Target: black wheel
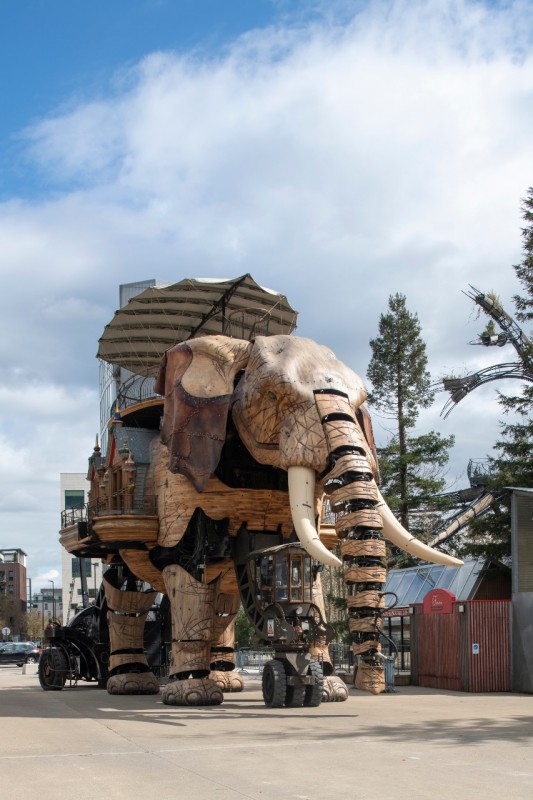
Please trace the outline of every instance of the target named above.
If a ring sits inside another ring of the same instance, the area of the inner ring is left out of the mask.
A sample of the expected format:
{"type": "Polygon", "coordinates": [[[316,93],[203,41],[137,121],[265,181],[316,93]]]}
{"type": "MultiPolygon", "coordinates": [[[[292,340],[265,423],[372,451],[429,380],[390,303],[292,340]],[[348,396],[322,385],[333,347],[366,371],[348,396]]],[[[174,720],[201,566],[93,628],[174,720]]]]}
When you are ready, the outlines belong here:
{"type": "Polygon", "coordinates": [[[286,696],[287,687],[285,671],[282,662],[278,660],[271,660],[266,663],[263,670],[262,683],[262,689],[265,705],[270,708],[279,708],[284,706],[286,696]]]}
{"type": "Polygon", "coordinates": [[[26,664],[33,664],[37,663],[37,659],[35,656],[31,655],[27,657],[25,661],[26,664]]]}
{"type": "Polygon", "coordinates": [[[285,704],[287,707],[298,708],[302,707],[304,704],[306,693],[307,686],[287,686],[285,704]]]}
{"type": "Polygon", "coordinates": [[[62,690],[66,681],[68,670],[68,660],[67,656],[63,650],[55,647],[50,647],[42,652],[39,663],[38,675],[40,684],[43,690],[47,691],[62,690]]]}
{"type": "Polygon", "coordinates": [[[305,687],[305,693],[304,706],[309,707],[316,707],[320,705],[322,701],[324,682],[323,670],[321,664],[313,660],[308,667],[308,675],[311,675],[314,679],[314,684],[305,687]]]}

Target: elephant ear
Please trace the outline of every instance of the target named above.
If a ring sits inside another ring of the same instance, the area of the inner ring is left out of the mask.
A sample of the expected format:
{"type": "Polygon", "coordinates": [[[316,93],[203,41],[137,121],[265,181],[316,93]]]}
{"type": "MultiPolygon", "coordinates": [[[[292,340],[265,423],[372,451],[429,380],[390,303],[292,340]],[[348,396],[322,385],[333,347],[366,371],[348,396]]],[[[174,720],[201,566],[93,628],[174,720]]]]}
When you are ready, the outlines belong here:
{"type": "Polygon", "coordinates": [[[169,468],[171,472],[180,473],[188,477],[199,492],[204,490],[219,461],[225,439],[227,418],[232,398],[235,378],[238,372],[246,367],[251,346],[250,342],[221,336],[206,336],[178,344],[166,352],[162,360],[154,390],[165,398],[163,419],[161,429],[161,439],[170,451],[169,468]]]}
{"type": "Polygon", "coordinates": [[[379,471],[379,464],[377,450],[375,443],[370,414],[365,402],[358,407],[356,414],[356,418],[363,432],[366,441],[373,456],[374,464],[372,465],[374,478],[378,487],[381,483],[381,477],[379,471]]]}

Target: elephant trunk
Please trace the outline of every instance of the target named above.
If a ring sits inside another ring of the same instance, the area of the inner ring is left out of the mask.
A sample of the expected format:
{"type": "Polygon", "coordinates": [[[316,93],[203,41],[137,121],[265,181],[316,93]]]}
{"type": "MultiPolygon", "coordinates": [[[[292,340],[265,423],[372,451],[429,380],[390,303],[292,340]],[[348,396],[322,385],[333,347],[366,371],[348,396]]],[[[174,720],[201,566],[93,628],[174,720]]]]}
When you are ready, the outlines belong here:
{"type": "Polygon", "coordinates": [[[375,478],[378,474],[377,465],[374,455],[355,417],[346,395],[338,392],[318,391],[314,396],[330,453],[329,468],[323,479],[324,490],[329,497],[330,506],[336,517],[335,529],[339,538],[347,593],[348,620],[353,653],[361,659],[357,673],[356,686],[377,694],[385,689],[380,637],[385,600],[383,589],[387,573],[385,564],[386,546],[382,533],[395,544],[414,555],[434,562],[458,565],[462,562],[435,551],[418,541],[402,528],[386,505],[378,489],[375,478]]]}

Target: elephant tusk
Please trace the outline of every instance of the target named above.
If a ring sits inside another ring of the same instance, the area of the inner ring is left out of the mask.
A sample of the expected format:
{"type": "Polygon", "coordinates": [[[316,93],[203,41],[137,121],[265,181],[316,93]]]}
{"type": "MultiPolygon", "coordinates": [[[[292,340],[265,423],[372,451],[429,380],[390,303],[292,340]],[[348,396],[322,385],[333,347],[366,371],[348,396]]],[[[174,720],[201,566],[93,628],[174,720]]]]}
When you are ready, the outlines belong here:
{"type": "Polygon", "coordinates": [[[419,541],[407,531],[398,521],[386,503],[378,489],[378,494],[379,502],[377,506],[382,518],[383,526],[383,535],[391,542],[405,551],[423,560],[439,564],[443,564],[449,566],[462,566],[463,562],[456,558],[440,552],[419,541]]]}
{"type": "Polygon", "coordinates": [[[290,506],[293,523],[298,539],[310,556],[327,565],[337,567],[342,566],[342,562],[324,546],[320,539],[316,527],[314,513],[315,473],[312,468],[301,466],[293,466],[288,468],[288,479],[290,506]]]}

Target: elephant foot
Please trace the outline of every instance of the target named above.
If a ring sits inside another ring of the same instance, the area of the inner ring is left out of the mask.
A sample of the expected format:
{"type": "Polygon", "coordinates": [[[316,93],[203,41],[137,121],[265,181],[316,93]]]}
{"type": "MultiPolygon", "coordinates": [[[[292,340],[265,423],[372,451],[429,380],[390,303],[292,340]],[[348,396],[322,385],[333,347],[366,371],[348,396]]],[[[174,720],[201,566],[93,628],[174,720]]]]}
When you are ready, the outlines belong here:
{"type": "Polygon", "coordinates": [[[208,706],[222,704],[223,696],[222,690],[218,684],[209,678],[193,678],[189,679],[171,681],[162,688],[162,702],[167,705],[190,706],[208,706]]]}
{"type": "Polygon", "coordinates": [[[355,688],[375,694],[379,694],[385,692],[385,687],[384,670],[382,666],[378,666],[362,663],[358,665],[355,681],[355,688]]]}
{"type": "Polygon", "coordinates": [[[210,673],[209,678],[214,681],[221,690],[226,693],[233,692],[240,692],[243,690],[244,686],[243,680],[239,674],[233,671],[225,671],[215,670],[210,673]]]}
{"type": "Polygon", "coordinates": [[[154,694],[158,694],[160,690],[159,682],[153,673],[149,672],[143,672],[141,673],[124,673],[115,675],[110,677],[107,682],[107,692],[112,695],[154,694]]]}
{"type": "Polygon", "coordinates": [[[335,675],[327,677],[324,677],[324,681],[322,702],[340,702],[348,699],[348,688],[342,679],[335,675]]]}

